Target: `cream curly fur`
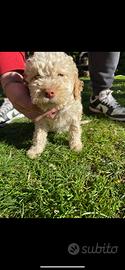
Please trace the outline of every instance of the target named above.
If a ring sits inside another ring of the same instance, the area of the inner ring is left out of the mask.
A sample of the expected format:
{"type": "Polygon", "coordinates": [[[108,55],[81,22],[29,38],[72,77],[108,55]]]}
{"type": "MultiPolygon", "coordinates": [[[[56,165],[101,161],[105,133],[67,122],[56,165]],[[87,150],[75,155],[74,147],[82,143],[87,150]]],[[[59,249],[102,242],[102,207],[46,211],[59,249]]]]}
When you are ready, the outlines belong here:
{"type": "Polygon", "coordinates": [[[72,57],[63,52],[35,52],[33,56],[27,60],[26,64],[25,75],[26,80],[28,84],[33,104],[36,104],[44,113],[54,108],[58,111],[53,119],[46,116],[36,121],[35,126],[35,130],[33,138],[33,144],[26,154],[31,158],[35,158],[40,155],[43,151],[45,147],[47,140],[47,135],[49,131],[54,131],[59,132],[67,130],[70,136],[69,141],[70,148],[76,151],[80,151],[82,148],[80,123],[82,114],[82,110],[81,97],[80,93],[84,84],[79,80],[78,75],[78,71],[72,57]],[[48,98],[46,95],[47,90],[53,94],[53,98],[48,98]]]}

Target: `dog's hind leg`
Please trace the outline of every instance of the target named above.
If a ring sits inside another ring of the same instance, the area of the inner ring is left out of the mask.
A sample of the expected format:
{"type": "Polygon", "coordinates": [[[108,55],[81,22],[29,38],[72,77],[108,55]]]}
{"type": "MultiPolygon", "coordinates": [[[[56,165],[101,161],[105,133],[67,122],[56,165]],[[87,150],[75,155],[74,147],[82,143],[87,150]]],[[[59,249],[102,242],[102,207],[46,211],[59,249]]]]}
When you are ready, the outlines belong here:
{"type": "Polygon", "coordinates": [[[36,124],[35,127],[35,129],[33,139],[33,144],[29,150],[27,152],[28,157],[32,159],[36,158],[38,156],[42,153],[46,145],[47,139],[47,133],[46,129],[43,128],[43,127],[36,124]]]}

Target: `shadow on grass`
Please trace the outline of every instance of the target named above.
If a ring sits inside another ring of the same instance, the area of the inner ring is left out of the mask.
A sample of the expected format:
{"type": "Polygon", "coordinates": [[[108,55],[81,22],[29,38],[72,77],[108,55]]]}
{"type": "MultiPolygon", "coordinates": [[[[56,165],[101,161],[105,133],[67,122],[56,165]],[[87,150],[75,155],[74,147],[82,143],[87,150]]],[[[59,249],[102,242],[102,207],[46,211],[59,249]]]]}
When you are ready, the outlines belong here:
{"type": "Polygon", "coordinates": [[[22,149],[26,149],[30,146],[33,134],[33,132],[34,128],[32,123],[29,123],[16,122],[8,124],[4,127],[1,127],[0,130],[0,142],[3,142],[7,144],[8,145],[13,145],[17,147],[15,148],[22,149]]]}
{"type": "MultiPolygon", "coordinates": [[[[18,149],[23,149],[28,150],[32,143],[33,134],[34,130],[34,124],[30,122],[31,123],[25,122],[15,122],[9,124],[4,127],[0,128],[0,143],[2,142],[8,145],[12,145],[16,147],[18,149]]],[[[56,145],[63,145],[67,146],[68,145],[68,141],[66,137],[65,137],[63,133],[58,135],[52,132],[51,131],[48,135],[48,141],[53,144],[56,145]]]]}

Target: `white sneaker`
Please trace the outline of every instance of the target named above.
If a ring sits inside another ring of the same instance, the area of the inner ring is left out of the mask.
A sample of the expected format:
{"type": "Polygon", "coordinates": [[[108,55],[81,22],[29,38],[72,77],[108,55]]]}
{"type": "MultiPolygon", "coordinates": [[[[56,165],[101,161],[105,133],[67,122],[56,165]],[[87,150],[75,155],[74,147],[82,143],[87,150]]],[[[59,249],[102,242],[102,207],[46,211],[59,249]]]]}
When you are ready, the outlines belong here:
{"type": "Polygon", "coordinates": [[[125,121],[125,107],[120,106],[113,96],[112,95],[112,91],[109,89],[105,90],[104,90],[99,93],[99,96],[94,96],[90,97],[90,103],[89,108],[91,112],[96,113],[101,113],[106,115],[110,118],[114,120],[123,121],[125,121]]]}
{"type": "Polygon", "coordinates": [[[25,116],[24,115],[20,113],[20,112],[15,109],[14,108],[12,104],[9,100],[8,98],[5,98],[3,103],[1,107],[0,108],[0,127],[2,127],[7,124],[11,122],[13,120],[17,118],[21,118],[25,116]]]}

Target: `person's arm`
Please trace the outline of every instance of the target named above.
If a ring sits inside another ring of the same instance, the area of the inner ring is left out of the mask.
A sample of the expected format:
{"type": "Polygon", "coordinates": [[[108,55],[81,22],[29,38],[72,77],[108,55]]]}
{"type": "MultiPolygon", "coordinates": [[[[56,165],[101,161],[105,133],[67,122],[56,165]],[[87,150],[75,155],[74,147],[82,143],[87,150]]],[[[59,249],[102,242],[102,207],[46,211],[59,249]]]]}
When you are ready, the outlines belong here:
{"type": "Polygon", "coordinates": [[[23,77],[24,76],[17,72],[12,71],[14,72],[8,72],[2,75],[1,76],[1,84],[5,94],[9,99],[12,103],[15,108],[20,112],[24,114],[24,115],[32,120],[33,120],[37,117],[42,114],[41,110],[35,105],[32,104],[28,88],[27,87],[24,82],[23,77]]]}
{"type": "Polygon", "coordinates": [[[41,113],[39,109],[35,106],[32,104],[30,96],[29,91],[24,82],[23,75],[25,68],[26,56],[25,58],[26,54],[25,52],[0,52],[0,80],[4,93],[9,99],[12,103],[15,108],[22,113],[27,117],[33,120],[35,120],[33,119],[41,114],[41,113]]]}

